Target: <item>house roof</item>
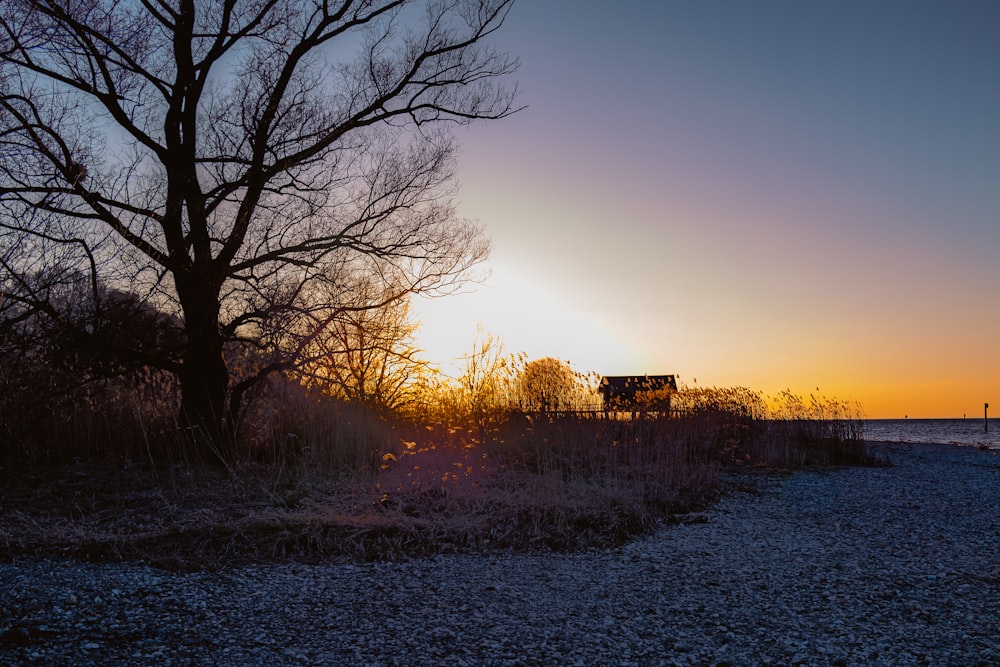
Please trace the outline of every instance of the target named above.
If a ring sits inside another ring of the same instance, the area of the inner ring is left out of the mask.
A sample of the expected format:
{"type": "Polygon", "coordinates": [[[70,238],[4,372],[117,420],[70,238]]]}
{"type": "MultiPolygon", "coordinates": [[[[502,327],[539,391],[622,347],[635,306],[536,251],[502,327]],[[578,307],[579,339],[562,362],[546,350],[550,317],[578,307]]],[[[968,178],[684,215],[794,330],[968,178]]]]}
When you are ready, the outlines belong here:
{"type": "Polygon", "coordinates": [[[606,396],[631,395],[641,391],[654,391],[666,388],[676,391],[677,387],[675,374],[665,375],[619,376],[603,376],[599,386],[599,391],[606,396]]]}

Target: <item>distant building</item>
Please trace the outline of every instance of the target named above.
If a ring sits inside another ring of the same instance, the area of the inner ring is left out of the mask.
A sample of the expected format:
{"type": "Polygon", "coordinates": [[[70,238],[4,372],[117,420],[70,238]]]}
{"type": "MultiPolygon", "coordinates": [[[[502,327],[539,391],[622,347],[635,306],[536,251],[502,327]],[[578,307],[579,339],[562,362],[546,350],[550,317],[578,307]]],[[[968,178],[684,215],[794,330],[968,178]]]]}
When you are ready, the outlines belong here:
{"type": "Polygon", "coordinates": [[[672,393],[677,391],[676,379],[674,375],[646,375],[642,376],[608,376],[602,377],[598,390],[602,397],[604,411],[657,412],[666,412],[670,410],[672,393]]]}

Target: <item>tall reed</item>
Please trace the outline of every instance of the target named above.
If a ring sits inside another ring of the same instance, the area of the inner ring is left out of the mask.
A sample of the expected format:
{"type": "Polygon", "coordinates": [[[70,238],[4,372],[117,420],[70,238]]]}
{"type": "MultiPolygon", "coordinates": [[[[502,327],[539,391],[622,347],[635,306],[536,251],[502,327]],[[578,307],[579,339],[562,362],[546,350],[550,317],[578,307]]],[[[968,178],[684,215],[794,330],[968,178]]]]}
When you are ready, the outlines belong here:
{"type": "MultiPolygon", "coordinates": [[[[353,542],[363,553],[432,550],[434,545],[561,548],[619,542],[669,516],[698,508],[722,490],[721,471],[735,466],[790,467],[819,464],[878,463],[863,439],[860,405],[812,396],[804,399],[786,391],[774,400],[747,388],[683,388],[671,396],[671,412],[604,413],[594,408],[596,375],[578,373],[553,360],[533,365],[485,345],[459,378],[425,377],[410,393],[416,399],[394,415],[311,390],[290,376],[275,376],[248,394],[229,454],[234,471],[247,464],[271,467],[271,503],[278,502],[282,511],[311,508],[298,519],[313,527],[348,520],[353,541],[370,532],[378,547],[353,542]],[[556,376],[564,396],[554,396],[537,383],[556,376]],[[335,486],[350,496],[350,507],[334,506],[335,486]]],[[[4,458],[48,462],[78,459],[194,465],[175,419],[179,392],[169,376],[149,373],[96,384],[52,399],[46,408],[52,417],[30,425],[5,416],[2,444],[4,458]]]]}

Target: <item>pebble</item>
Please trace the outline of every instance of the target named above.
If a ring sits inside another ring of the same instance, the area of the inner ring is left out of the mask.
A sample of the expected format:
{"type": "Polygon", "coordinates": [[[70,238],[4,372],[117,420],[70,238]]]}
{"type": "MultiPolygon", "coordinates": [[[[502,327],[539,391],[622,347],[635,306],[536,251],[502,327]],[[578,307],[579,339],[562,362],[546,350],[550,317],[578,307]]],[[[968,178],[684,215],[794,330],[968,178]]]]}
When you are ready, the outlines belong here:
{"type": "Polygon", "coordinates": [[[394,563],[262,564],[213,572],[174,573],[134,563],[93,564],[62,561],[0,563],[0,664],[155,665],[336,665],[366,667],[465,665],[832,665],[993,664],[1000,656],[1000,459],[995,452],[927,445],[894,446],[892,467],[802,471],[786,477],[751,477],[703,513],[708,521],[671,525],[619,548],[570,553],[453,554],[394,563]]]}

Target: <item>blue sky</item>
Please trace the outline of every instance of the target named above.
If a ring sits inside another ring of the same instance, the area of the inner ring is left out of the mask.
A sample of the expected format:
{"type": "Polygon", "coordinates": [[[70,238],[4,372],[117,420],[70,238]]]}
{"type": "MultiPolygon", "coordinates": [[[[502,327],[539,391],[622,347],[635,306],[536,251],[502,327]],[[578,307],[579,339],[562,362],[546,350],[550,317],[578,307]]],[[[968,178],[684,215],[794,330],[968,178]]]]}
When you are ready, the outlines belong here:
{"type": "Polygon", "coordinates": [[[872,417],[973,415],[1000,385],[1000,261],[1000,2],[572,2],[565,0],[520,1],[495,42],[523,60],[517,77],[526,109],[510,119],[461,130],[460,211],[483,224],[494,245],[490,279],[470,293],[417,304],[427,356],[443,364],[469,350],[478,324],[530,357],[554,356],[602,374],[672,372],[700,385],[746,385],[770,393],[786,388],[860,400],[872,417]]]}

